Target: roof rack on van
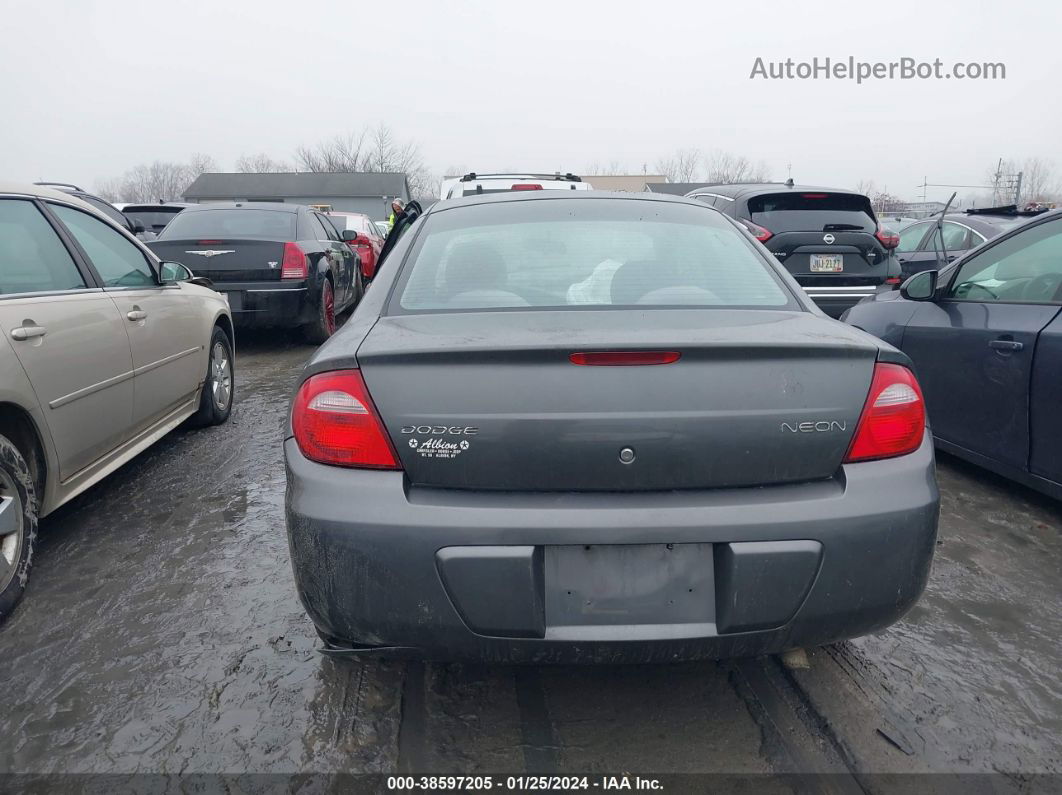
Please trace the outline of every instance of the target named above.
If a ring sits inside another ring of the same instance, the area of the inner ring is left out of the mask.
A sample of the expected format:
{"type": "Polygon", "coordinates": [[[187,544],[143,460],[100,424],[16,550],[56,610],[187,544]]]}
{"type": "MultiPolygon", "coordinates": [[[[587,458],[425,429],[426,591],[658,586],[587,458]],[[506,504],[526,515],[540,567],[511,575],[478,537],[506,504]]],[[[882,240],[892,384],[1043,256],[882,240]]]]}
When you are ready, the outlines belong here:
{"type": "Polygon", "coordinates": [[[35,182],[35,186],[54,187],[59,187],[66,188],[77,191],[84,192],[83,189],[74,184],[59,182],[35,182]]]}
{"type": "Polygon", "coordinates": [[[1003,215],[1026,216],[1035,216],[1047,211],[1046,207],[1019,210],[1016,204],[1012,204],[994,207],[982,208],[969,208],[964,211],[969,215],[1003,215]]]}
{"type": "Polygon", "coordinates": [[[535,173],[494,173],[478,174],[475,172],[471,172],[459,178],[461,182],[471,182],[485,178],[525,178],[546,179],[558,181],[583,182],[580,177],[569,172],[564,174],[555,171],[553,174],[535,173]]]}

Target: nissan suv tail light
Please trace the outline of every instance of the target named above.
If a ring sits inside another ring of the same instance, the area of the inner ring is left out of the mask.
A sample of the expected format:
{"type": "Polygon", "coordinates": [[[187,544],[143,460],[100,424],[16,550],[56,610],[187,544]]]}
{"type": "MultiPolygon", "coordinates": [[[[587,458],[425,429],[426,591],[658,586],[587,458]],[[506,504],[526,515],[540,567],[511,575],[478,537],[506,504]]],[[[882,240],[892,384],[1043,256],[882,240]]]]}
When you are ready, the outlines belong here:
{"type": "Polygon", "coordinates": [[[292,424],[296,443],[305,457],[318,463],[346,467],[396,470],[401,468],[396,454],[359,371],[355,369],[322,373],[311,377],[302,384],[293,403],[292,424]]]}
{"type": "Polygon", "coordinates": [[[308,268],[305,254],[297,244],[292,242],[285,242],[283,252],[281,274],[281,279],[306,279],[308,275],[308,268]]]}
{"type": "Polygon", "coordinates": [[[879,223],[875,236],[886,250],[895,249],[899,243],[899,235],[890,228],[882,226],[879,223]]]}
{"type": "Polygon", "coordinates": [[[918,449],[922,442],[926,423],[926,416],[923,396],[912,370],[900,365],[887,363],[877,363],[874,370],[871,387],[852,442],[845,458],[845,463],[883,459],[908,454],[918,449]]]}
{"type": "Polygon", "coordinates": [[[737,218],[759,242],[763,243],[773,236],[773,233],[767,229],[746,219],[737,218]]]}

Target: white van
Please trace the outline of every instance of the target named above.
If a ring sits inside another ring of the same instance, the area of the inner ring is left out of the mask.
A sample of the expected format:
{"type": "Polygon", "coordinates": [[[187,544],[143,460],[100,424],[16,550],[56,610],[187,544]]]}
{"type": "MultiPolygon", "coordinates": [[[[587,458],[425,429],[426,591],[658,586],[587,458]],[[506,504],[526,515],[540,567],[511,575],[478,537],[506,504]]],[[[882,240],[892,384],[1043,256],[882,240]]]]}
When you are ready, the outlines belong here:
{"type": "Polygon", "coordinates": [[[463,176],[446,178],[441,185],[440,200],[487,194],[524,190],[591,190],[592,186],[584,181],[578,176],[571,173],[536,174],[530,173],[480,174],[473,172],[463,176]]]}

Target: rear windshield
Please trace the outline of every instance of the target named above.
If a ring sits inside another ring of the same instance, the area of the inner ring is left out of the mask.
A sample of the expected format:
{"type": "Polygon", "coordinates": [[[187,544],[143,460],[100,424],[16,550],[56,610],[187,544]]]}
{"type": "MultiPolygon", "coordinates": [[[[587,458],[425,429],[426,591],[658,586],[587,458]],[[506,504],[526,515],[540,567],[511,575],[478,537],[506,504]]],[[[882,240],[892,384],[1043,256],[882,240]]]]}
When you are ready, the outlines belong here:
{"type": "Polygon", "coordinates": [[[162,230],[173,218],[177,214],[181,211],[178,207],[171,210],[163,210],[159,209],[147,210],[127,209],[123,211],[126,216],[141,222],[146,228],[157,232],[162,230]]]}
{"type": "Polygon", "coordinates": [[[638,200],[610,199],[562,200],[500,202],[456,208],[430,214],[405,265],[398,292],[400,308],[407,311],[520,308],[601,308],[617,306],[779,307],[796,306],[794,299],[742,233],[720,215],[705,207],[638,200]]]}
{"type": "Polygon", "coordinates": [[[817,192],[789,192],[757,196],[748,200],[748,208],[753,222],[766,228],[774,234],[782,232],[845,230],[875,232],[877,227],[869,199],[863,195],[852,194],[817,192]]]}
{"type": "Polygon", "coordinates": [[[293,241],[297,239],[295,233],[296,213],[281,211],[240,208],[185,211],[177,215],[159,236],[159,240],[216,238],[223,239],[256,239],[293,241]]]}

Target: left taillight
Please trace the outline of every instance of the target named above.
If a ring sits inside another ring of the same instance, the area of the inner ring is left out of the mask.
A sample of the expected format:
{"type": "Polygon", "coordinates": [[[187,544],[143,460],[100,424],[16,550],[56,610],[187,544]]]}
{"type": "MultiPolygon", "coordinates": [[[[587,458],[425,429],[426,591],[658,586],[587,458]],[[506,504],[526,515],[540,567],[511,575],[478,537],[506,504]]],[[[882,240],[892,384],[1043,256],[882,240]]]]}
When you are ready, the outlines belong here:
{"type": "Polygon", "coordinates": [[[926,416],[923,395],[912,370],[900,365],[887,363],[876,363],[871,385],[853,440],[845,458],[845,463],[891,458],[911,453],[920,447],[925,432],[926,416]]]}
{"type": "Polygon", "coordinates": [[[748,230],[759,242],[764,243],[773,236],[772,232],[766,228],[746,219],[738,218],[737,220],[748,229],[748,230]]]}
{"type": "Polygon", "coordinates": [[[318,463],[346,467],[397,470],[402,468],[359,370],[341,370],[313,375],[302,384],[293,403],[292,424],[296,443],[305,457],[318,463]]]}
{"type": "Polygon", "coordinates": [[[306,279],[308,275],[308,267],[306,257],[301,248],[295,242],[285,242],[283,252],[281,274],[281,279],[306,279]]]}

